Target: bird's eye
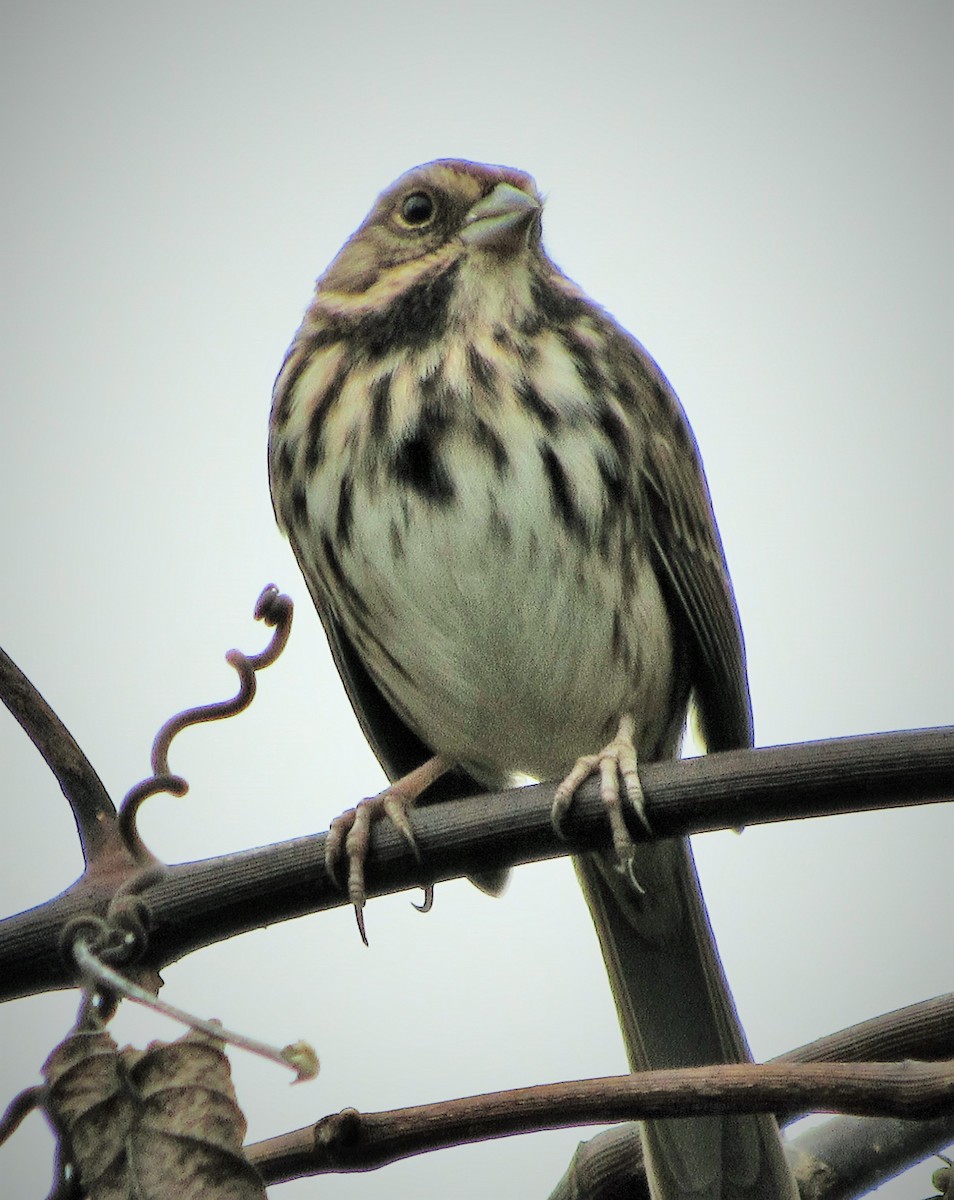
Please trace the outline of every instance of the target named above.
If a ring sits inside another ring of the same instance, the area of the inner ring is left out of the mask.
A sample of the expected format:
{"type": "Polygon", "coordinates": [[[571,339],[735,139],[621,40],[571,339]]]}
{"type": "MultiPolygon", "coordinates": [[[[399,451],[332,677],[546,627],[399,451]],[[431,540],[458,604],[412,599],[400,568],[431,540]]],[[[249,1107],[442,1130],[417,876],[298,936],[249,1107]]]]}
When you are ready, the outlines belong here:
{"type": "Polygon", "coordinates": [[[417,228],[425,226],[433,219],[435,212],[435,206],[431,196],[424,192],[414,192],[405,197],[401,205],[400,212],[403,221],[406,225],[417,228]]]}

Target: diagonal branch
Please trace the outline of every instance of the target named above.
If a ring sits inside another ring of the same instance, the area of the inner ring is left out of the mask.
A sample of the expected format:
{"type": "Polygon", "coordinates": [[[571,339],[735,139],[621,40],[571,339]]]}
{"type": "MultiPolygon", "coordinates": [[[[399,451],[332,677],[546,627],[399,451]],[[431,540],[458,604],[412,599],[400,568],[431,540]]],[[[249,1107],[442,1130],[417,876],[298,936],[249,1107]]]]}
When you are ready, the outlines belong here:
{"type": "Polygon", "coordinates": [[[56,778],[73,812],[85,862],[89,864],[116,846],[115,809],[99,776],[75,740],[35,687],[4,651],[0,648],[0,697],[28,735],[56,778]]]}
{"type": "Polygon", "coordinates": [[[954,1058],[954,991],[904,1007],[856,1024],[780,1055],[777,1062],[824,1062],[897,1061],[903,1058],[930,1060],[954,1058]]]}

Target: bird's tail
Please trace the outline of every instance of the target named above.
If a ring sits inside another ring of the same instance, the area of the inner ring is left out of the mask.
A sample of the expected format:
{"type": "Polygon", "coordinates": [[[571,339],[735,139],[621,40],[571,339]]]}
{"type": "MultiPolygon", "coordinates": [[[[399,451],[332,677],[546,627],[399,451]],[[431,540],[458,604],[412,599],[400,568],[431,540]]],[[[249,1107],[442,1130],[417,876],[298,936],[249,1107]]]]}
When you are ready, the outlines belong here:
{"type": "MultiPolygon", "coordinates": [[[[603,856],[591,854],[573,860],[596,927],[619,1016],[632,1071],[750,1061],[750,1055],[720,963],[687,839],[672,839],[637,846],[632,870],[641,892],[603,856]]],[[[731,1116],[651,1120],[642,1127],[647,1166],[653,1200],[797,1200],[797,1189],[783,1153],[777,1122],[772,1115],[731,1116]]]]}

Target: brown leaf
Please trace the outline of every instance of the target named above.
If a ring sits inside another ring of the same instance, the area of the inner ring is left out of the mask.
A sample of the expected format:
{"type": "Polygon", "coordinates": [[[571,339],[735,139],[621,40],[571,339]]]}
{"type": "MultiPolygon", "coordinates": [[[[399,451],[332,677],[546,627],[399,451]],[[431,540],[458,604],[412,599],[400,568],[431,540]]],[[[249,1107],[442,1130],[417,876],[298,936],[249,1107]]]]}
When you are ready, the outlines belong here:
{"type": "Polygon", "coordinates": [[[51,1115],[67,1137],[70,1154],[88,1200],[163,1200],[265,1200],[263,1183],[241,1152],[246,1126],[234,1094],[228,1061],[218,1041],[195,1031],[172,1043],[153,1042],[144,1052],[128,1047],[120,1051],[107,1032],[74,1033],[54,1050],[44,1066],[51,1115]]]}

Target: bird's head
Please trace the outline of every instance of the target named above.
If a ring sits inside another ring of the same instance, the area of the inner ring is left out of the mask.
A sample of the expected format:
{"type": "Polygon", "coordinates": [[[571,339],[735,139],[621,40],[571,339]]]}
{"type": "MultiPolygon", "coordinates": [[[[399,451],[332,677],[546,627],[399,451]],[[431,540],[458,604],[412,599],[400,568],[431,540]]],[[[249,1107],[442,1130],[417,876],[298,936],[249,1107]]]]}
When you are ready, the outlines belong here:
{"type": "Polygon", "coordinates": [[[319,281],[318,296],[368,296],[375,291],[397,292],[434,273],[441,273],[466,260],[486,271],[499,270],[506,262],[540,254],[541,198],[531,176],[515,169],[456,160],[439,160],[411,169],[381,194],[364,222],[346,243],[319,281]]]}

